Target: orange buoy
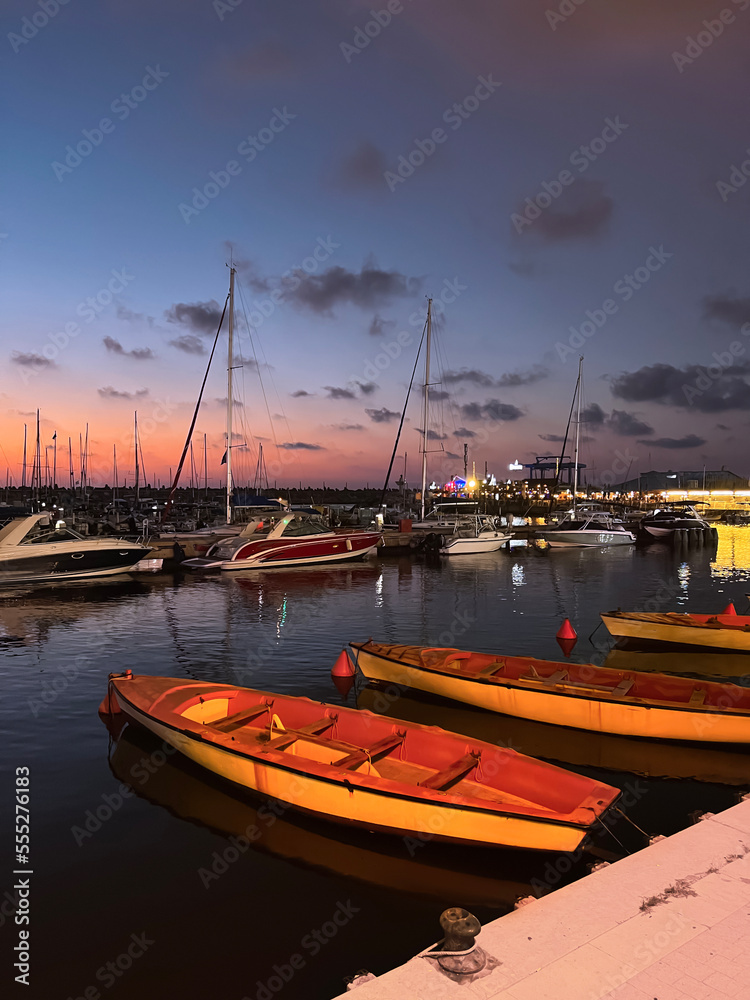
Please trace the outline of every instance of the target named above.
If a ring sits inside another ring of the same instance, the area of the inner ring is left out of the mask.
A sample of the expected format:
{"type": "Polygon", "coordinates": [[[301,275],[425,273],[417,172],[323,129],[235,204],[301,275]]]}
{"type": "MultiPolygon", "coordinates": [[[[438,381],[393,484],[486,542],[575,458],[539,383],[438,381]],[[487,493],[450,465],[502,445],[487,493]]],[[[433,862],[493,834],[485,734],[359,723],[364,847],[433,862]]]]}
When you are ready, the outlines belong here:
{"type": "Polygon", "coordinates": [[[352,677],[355,673],[355,668],[346,650],[342,650],[335,662],[331,672],[332,677],[352,677]]]}
{"type": "Polygon", "coordinates": [[[730,602],[722,612],[723,615],[736,615],[737,613],[733,602],[730,602]]]}
{"type": "Polygon", "coordinates": [[[577,634],[570,622],[569,618],[566,618],[556,634],[557,640],[564,639],[568,640],[572,639],[577,640],[577,634]]]}

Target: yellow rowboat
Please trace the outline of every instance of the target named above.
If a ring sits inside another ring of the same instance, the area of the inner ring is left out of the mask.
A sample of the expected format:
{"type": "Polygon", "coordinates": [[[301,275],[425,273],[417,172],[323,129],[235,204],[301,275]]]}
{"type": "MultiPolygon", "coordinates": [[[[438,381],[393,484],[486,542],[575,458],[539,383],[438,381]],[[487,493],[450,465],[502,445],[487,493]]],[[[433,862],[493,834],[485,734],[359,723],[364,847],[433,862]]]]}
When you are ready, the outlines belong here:
{"type": "Polygon", "coordinates": [[[647,613],[615,611],[601,614],[602,621],[613,636],[726,649],[750,652],[750,616],[667,613],[647,613]]]}
{"type": "Polygon", "coordinates": [[[534,854],[511,851],[492,854],[492,870],[488,870],[488,851],[468,851],[420,840],[405,846],[401,839],[353,830],[305,817],[278,802],[264,803],[246,801],[240,791],[222,783],[204,781],[202,771],[177,753],[156,767],[151,764],[164,758],[163,744],[142,727],[128,723],[117,741],[109,761],[114,776],[132,788],[136,795],[181,819],[233,838],[244,838],[261,857],[257,863],[264,865],[270,856],[302,868],[332,873],[338,877],[443,903],[448,899],[460,899],[464,905],[479,905],[511,910],[518,898],[534,894],[530,881],[540,860],[534,854]]]}
{"type": "Polygon", "coordinates": [[[596,666],[465,651],[452,648],[430,648],[369,642],[350,644],[356,651],[357,665],[366,678],[413,688],[512,716],[603,733],[659,739],[732,743],[750,743],[750,688],[672,676],[618,671],[596,666]]]}
{"type": "Polygon", "coordinates": [[[620,794],[618,789],[505,749],[440,730],[300,698],[227,685],[138,675],[110,675],[108,692],[100,710],[107,715],[121,711],[195,762],[235,784],[288,804],[293,808],[338,822],[403,836],[479,846],[500,846],[566,852],[575,850],[620,794]]]}

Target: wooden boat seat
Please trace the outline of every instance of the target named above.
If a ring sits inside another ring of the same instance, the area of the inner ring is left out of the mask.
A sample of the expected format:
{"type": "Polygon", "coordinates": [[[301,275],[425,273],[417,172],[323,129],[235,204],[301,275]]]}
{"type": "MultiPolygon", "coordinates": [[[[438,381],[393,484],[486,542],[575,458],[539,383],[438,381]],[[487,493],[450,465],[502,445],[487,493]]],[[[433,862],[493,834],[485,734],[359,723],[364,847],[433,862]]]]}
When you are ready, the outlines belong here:
{"type": "Polygon", "coordinates": [[[532,664],[529,669],[530,673],[519,678],[520,680],[529,681],[539,681],[552,686],[556,685],[568,678],[568,671],[563,669],[555,672],[549,676],[540,675],[532,664]]]}
{"type": "Polygon", "coordinates": [[[504,660],[496,660],[496,661],[485,666],[476,672],[475,676],[492,676],[501,671],[504,670],[506,665],[504,660]]]}
{"type": "Polygon", "coordinates": [[[580,681],[564,680],[564,686],[610,695],[614,697],[623,697],[628,694],[634,683],[633,679],[625,679],[619,682],[617,686],[613,688],[607,685],[601,685],[580,681]]]}
{"type": "Polygon", "coordinates": [[[325,717],[298,729],[290,729],[271,739],[263,748],[263,752],[270,750],[283,750],[299,739],[319,737],[327,729],[331,727],[336,723],[338,716],[334,715],[325,717]]]}
{"type": "Polygon", "coordinates": [[[456,761],[448,767],[419,782],[420,787],[441,791],[460,780],[477,767],[481,759],[481,754],[470,752],[463,757],[456,761]]]}
{"type": "Polygon", "coordinates": [[[698,688],[694,688],[688,703],[690,707],[697,707],[703,705],[705,701],[706,693],[704,689],[698,688]]]}
{"type": "Polygon", "coordinates": [[[210,724],[212,728],[216,729],[222,732],[228,732],[243,725],[247,722],[272,708],[274,702],[264,703],[256,704],[245,710],[210,724]]]}
{"type": "Polygon", "coordinates": [[[405,733],[393,733],[379,741],[369,748],[361,748],[334,762],[333,766],[343,769],[351,769],[356,767],[368,760],[371,762],[375,759],[402,745],[405,738],[405,733]]]}

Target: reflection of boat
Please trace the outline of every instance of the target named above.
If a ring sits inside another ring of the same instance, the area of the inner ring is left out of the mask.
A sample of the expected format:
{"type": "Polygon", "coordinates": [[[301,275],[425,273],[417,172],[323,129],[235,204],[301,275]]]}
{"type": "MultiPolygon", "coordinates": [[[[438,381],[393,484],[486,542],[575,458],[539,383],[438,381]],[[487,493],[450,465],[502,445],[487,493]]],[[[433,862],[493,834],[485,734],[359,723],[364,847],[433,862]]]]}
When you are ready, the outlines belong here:
{"type": "Polygon", "coordinates": [[[222,540],[208,551],[205,558],[186,560],[183,565],[198,569],[244,570],[330,563],[362,558],[376,549],[381,539],[381,532],[355,531],[335,532],[318,523],[293,514],[286,514],[267,534],[257,531],[250,536],[222,540]]]}
{"type": "Polygon", "coordinates": [[[449,702],[393,685],[384,686],[367,684],[357,694],[357,707],[381,714],[397,716],[423,724],[434,724],[484,741],[507,746],[535,757],[583,768],[595,767],[659,778],[693,779],[698,781],[746,786],[750,781],[750,753],[743,749],[730,751],[709,746],[639,739],[623,736],[587,732],[498,714],[449,702]]]}
{"type": "Polygon", "coordinates": [[[365,677],[411,687],[509,715],[594,731],[651,738],[750,744],[750,688],[664,675],[617,671],[588,664],[564,663],[527,657],[502,656],[445,648],[432,648],[369,642],[350,644],[357,652],[357,663],[365,677]]]}
{"type": "Polygon", "coordinates": [[[499,519],[485,516],[476,516],[472,518],[466,518],[465,523],[457,522],[455,527],[453,536],[445,542],[442,553],[446,555],[459,555],[492,552],[497,551],[512,538],[511,534],[502,531],[499,525],[499,519]]]}
{"type": "Polygon", "coordinates": [[[367,829],[407,836],[429,835],[439,840],[481,846],[504,846],[563,851],[574,850],[619,795],[619,790],[504,749],[481,743],[468,747],[465,738],[431,727],[424,727],[298,698],[227,685],[134,675],[111,675],[105,708],[122,711],[200,765],[250,790],[263,792],[306,812],[367,829]]]}
{"type": "Polygon", "coordinates": [[[602,621],[612,636],[627,638],[693,645],[742,651],[750,651],[750,616],[671,613],[655,613],[615,611],[601,614],[602,621]]]}
{"type": "Polygon", "coordinates": [[[609,651],[604,666],[617,670],[631,670],[643,672],[675,673],[683,676],[702,677],[725,677],[750,678],[750,656],[742,653],[695,651],[695,647],[686,647],[684,651],[666,651],[660,643],[651,644],[652,648],[643,648],[650,644],[638,644],[638,648],[621,648],[617,646],[609,651]]]}
{"type": "Polygon", "coordinates": [[[149,548],[131,541],[103,536],[85,538],[61,523],[59,527],[51,527],[49,514],[43,513],[12,521],[0,530],[0,582],[7,584],[27,582],[103,577],[126,572],[149,553],[149,548]]]}
{"type": "Polygon", "coordinates": [[[145,767],[152,755],[163,752],[163,744],[147,731],[129,724],[121,735],[109,760],[115,778],[131,786],[138,795],[170,811],[177,817],[235,837],[247,837],[253,848],[307,866],[392,890],[440,900],[459,900],[463,905],[512,906],[518,897],[532,894],[529,880],[535,869],[524,872],[523,859],[532,856],[511,854],[498,876],[497,867],[504,860],[492,854],[492,874],[487,873],[488,856],[483,852],[468,852],[418,840],[410,853],[400,840],[368,833],[341,832],[331,825],[296,815],[290,816],[283,803],[271,802],[260,804],[238,798],[224,785],[203,780],[205,773],[177,754],[157,766],[145,767]]]}

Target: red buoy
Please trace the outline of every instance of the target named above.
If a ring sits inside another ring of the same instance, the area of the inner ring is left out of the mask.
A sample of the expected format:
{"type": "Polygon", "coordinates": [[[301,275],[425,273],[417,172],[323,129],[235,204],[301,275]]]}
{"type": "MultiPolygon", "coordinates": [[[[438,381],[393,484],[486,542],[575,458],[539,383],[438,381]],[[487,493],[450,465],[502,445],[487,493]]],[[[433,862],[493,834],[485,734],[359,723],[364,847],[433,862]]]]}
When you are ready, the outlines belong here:
{"type": "Polygon", "coordinates": [[[569,618],[566,618],[556,634],[556,639],[577,640],[577,634],[571,624],[569,618]]]}
{"type": "Polygon", "coordinates": [[[733,602],[730,602],[722,612],[723,615],[736,615],[737,613],[733,602]]]}
{"type": "Polygon", "coordinates": [[[346,650],[342,650],[335,662],[331,672],[332,677],[352,677],[355,673],[355,668],[346,650]]]}

